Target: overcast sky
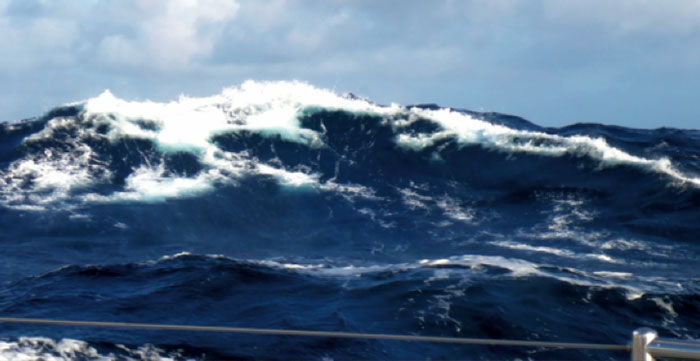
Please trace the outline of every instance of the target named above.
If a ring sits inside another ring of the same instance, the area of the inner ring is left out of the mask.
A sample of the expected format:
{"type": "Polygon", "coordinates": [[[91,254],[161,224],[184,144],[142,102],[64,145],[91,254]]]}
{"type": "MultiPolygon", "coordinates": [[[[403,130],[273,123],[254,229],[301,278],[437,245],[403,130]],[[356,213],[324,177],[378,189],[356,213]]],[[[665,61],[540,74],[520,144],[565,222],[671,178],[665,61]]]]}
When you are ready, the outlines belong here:
{"type": "Polygon", "coordinates": [[[0,120],[14,120],[38,115],[59,104],[94,97],[109,88],[117,97],[133,100],[171,100],[182,94],[198,96],[218,94],[223,87],[237,85],[246,80],[300,80],[341,93],[352,92],[383,104],[437,103],[448,107],[516,114],[544,126],[561,126],[582,121],[646,128],[661,127],[700,128],[700,0],[458,0],[452,1],[342,0],[0,0],[0,120]]]}

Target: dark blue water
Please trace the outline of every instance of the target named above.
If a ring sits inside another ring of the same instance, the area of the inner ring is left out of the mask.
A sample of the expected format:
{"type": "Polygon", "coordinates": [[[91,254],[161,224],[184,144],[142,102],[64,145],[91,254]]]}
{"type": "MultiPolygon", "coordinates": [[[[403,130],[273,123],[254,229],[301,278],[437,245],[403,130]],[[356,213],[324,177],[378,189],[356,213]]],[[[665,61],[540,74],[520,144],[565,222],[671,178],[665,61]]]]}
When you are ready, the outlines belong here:
{"type": "MultiPolygon", "coordinates": [[[[107,93],[85,102],[58,107],[42,117],[0,126],[0,316],[381,333],[627,344],[633,329],[647,325],[667,337],[700,339],[700,131],[671,129],[643,130],[592,124],[545,129],[518,117],[447,109],[429,105],[411,107],[381,106],[350,96],[338,96],[300,83],[247,83],[207,99],[183,98],[171,103],[126,102],[107,93]]],[[[445,345],[382,341],[90,329],[2,324],[0,328],[0,359],[146,359],[628,359],[627,353],[445,345]]]]}

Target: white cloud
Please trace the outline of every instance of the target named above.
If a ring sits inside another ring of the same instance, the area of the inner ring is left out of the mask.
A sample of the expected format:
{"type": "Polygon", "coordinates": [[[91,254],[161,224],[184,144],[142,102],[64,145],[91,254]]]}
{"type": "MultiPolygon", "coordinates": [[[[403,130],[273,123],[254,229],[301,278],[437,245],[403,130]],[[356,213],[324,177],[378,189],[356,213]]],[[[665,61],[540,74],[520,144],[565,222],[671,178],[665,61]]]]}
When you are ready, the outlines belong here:
{"type": "Polygon", "coordinates": [[[132,0],[87,2],[78,6],[71,1],[0,0],[0,47],[3,54],[0,63],[4,68],[27,69],[48,65],[74,65],[78,58],[83,67],[98,54],[98,58],[108,65],[133,66],[162,70],[183,70],[198,60],[209,56],[219,40],[225,25],[235,17],[240,4],[233,0],[132,0]]]}
{"type": "Polygon", "coordinates": [[[137,2],[136,6],[144,16],[136,20],[134,35],[118,34],[105,37],[100,44],[100,55],[109,63],[117,65],[144,65],[162,70],[182,70],[191,65],[196,59],[208,56],[220,38],[224,25],[235,17],[239,7],[238,3],[230,0],[172,0],[170,1],[147,1],[137,2]]]}

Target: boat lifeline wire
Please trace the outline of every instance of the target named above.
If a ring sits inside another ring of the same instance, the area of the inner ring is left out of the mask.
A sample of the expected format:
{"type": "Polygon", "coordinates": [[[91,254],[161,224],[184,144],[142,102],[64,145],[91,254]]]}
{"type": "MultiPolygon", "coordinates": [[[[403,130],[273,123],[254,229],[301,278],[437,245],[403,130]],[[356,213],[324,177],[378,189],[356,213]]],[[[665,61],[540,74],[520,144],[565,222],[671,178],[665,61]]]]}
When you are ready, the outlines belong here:
{"type": "Polygon", "coordinates": [[[296,330],[270,329],[234,327],[200,326],[180,325],[106,322],[59,320],[0,317],[0,323],[89,327],[146,329],[157,330],[207,332],[289,336],[321,337],[405,341],[463,344],[501,346],[530,347],[558,348],[567,349],[586,349],[624,351],[632,350],[629,345],[578,343],[538,341],[470,338],[383,334],[296,330]]]}

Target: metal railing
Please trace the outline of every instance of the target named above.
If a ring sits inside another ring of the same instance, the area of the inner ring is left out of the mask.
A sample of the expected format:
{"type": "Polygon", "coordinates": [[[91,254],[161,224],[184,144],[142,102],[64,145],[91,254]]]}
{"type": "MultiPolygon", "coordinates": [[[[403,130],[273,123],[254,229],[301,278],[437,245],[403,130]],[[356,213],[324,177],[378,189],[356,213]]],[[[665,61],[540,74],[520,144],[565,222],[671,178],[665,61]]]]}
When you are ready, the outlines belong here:
{"type": "Polygon", "coordinates": [[[341,338],[387,340],[481,345],[523,347],[602,350],[631,352],[631,361],[653,361],[657,358],[670,358],[692,360],[700,360],[700,341],[678,340],[658,338],[657,332],[648,328],[641,328],[634,331],[632,335],[632,342],[628,345],[538,341],[469,338],[384,334],[297,330],[269,329],[234,327],[200,326],[156,324],[59,320],[0,317],[0,323],[88,327],[145,329],[156,330],[230,333],[268,335],[341,338]]]}
{"type": "Polygon", "coordinates": [[[700,360],[700,342],[687,340],[678,340],[658,338],[657,332],[649,328],[641,328],[634,331],[631,348],[631,361],[652,361],[656,358],[668,358],[694,360],[700,360]]]}

